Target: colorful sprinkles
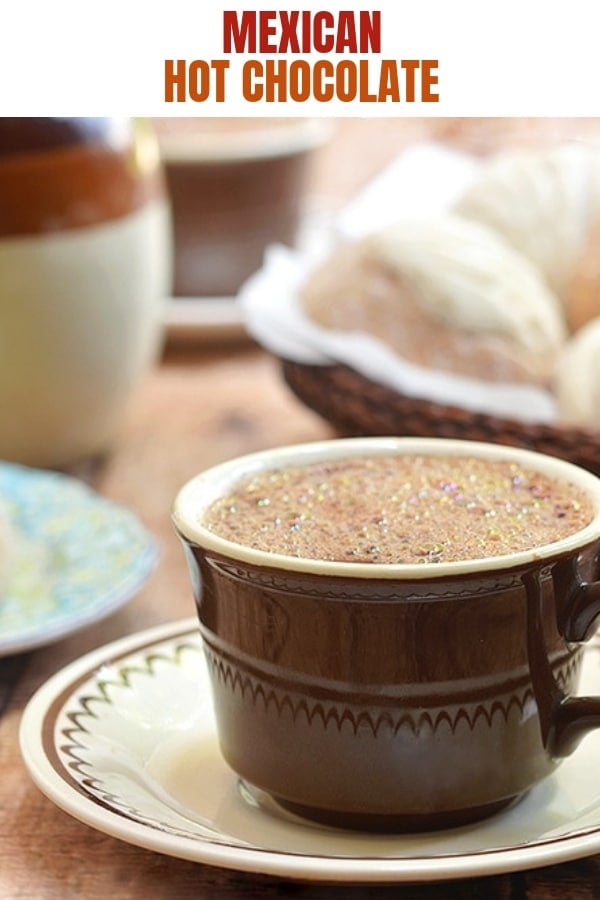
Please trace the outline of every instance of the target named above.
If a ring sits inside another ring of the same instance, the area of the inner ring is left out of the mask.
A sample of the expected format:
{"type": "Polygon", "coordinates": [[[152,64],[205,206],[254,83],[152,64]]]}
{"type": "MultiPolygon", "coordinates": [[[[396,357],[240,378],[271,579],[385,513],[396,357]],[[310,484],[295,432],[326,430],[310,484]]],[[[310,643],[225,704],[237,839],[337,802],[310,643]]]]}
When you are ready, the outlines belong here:
{"type": "Polygon", "coordinates": [[[234,493],[215,502],[203,516],[203,524],[215,533],[231,541],[268,552],[303,558],[350,562],[432,564],[503,555],[552,543],[587,526],[593,517],[592,505],[582,490],[511,462],[446,456],[371,456],[344,459],[267,471],[237,485],[234,493]]]}

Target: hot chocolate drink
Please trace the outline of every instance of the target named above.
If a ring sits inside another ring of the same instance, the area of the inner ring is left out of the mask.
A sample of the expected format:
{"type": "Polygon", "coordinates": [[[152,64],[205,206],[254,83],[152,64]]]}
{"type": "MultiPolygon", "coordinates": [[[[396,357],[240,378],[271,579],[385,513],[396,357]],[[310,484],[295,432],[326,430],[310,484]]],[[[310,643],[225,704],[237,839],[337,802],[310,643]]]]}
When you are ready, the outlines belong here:
{"type": "Polygon", "coordinates": [[[233,492],[212,504],[203,516],[202,524],[223,538],[258,550],[309,559],[383,564],[442,563],[499,556],[550,544],[584,528],[593,518],[592,504],[582,490],[510,461],[450,456],[375,455],[341,459],[264,471],[236,485],[233,492]]]}

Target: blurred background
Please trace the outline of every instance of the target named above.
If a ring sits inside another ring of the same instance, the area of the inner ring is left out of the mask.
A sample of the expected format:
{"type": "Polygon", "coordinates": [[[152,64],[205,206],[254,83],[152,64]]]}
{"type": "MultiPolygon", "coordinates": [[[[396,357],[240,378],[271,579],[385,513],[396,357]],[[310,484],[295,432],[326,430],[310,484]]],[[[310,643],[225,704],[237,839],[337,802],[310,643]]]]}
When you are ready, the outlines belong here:
{"type": "Polygon", "coordinates": [[[600,119],[532,118],[435,118],[357,118],[306,120],[296,119],[172,118],[154,120],[166,169],[168,186],[174,209],[176,253],[174,294],[179,295],[224,295],[232,292],[259,262],[265,245],[270,241],[292,242],[300,225],[335,213],[374,177],[393,162],[401,152],[418,143],[431,141],[481,157],[510,149],[551,147],[565,140],[599,140],[600,119]]]}
{"type": "MultiPolygon", "coordinates": [[[[272,243],[292,244],[317,236],[370,181],[408,149],[428,141],[481,158],[507,150],[551,147],[566,141],[596,142],[600,136],[600,119],[315,119],[285,118],[54,119],[0,118],[0,451],[1,458],[43,466],[69,466],[88,456],[102,457],[113,447],[131,394],[145,372],[160,358],[165,343],[189,343],[196,347],[248,338],[235,296],[240,286],[261,266],[265,248],[272,243]]],[[[402,214],[401,199],[389,196],[391,215],[402,214]]]]}

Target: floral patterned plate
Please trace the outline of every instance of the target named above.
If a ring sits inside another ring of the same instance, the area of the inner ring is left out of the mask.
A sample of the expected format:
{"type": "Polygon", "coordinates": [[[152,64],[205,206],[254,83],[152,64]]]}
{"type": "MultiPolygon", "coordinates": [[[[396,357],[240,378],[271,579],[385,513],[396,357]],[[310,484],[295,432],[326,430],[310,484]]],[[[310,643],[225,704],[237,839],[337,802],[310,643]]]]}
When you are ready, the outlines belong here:
{"type": "MultiPolygon", "coordinates": [[[[547,865],[600,852],[600,783],[597,776],[600,732],[588,735],[570,758],[517,804],[482,823],[428,834],[382,835],[342,831],[304,821],[249,793],[226,765],[219,750],[207,671],[196,620],[185,620],[132,635],[85,655],[52,677],[31,699],[21,720],[20,748],[31,776],[43,792],[62,809],[100,831],[127,842],[176,857],[224,867],[307,880],[339,882],[431,881],[492,874],[547,865]]],[[[599,693],[600,687],[600,642],[597,638],[585,649],[581,692],[599,693]]]]}
{"type": "Polygon", "coordinates": [[[131,511],[101,497],[80,481],[62,474],[0,462],[0,498],[8,518],[8,559],[5,576],[0,587],[0,656],[5,656],[51,643],[110,614],[132,597],[145,581],[156,562],[157,551],[155,542],[131,511]]]}

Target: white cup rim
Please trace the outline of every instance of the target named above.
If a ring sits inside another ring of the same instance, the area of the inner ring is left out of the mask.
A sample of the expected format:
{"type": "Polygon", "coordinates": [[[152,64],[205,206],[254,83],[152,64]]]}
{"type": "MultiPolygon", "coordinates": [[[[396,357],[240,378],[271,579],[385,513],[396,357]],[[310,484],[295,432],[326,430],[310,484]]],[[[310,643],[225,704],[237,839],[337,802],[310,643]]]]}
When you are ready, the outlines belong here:
{"type": "Polygon", "coordinates": [[[373,580],[428,580],[516,568],[573,552],[600,538],[600,479],[591,473],[567,461],[533,451],[497,444],[440,438],[384,437],[336,439],[287,446],[240,456],[206,470],[184,484],[175,498],[172,515],[173,523],[181,535],[194,544],[234,560],[255,566],[310,574],[373,580]],[[560,540],[531,549],[503,555],[432,564],[397,563],[391,564],[333,561],[296,557],[259,550],[222,538],[201,524],[201,516],[213,502],[231,490],[240,480],[259,472],[277,468],[351,456],[399,453],[415,455],[449,455],[513,461],[560,481],[570,483],[584,491],[592,503],[595,516],[587,526],[560,540]]]}

